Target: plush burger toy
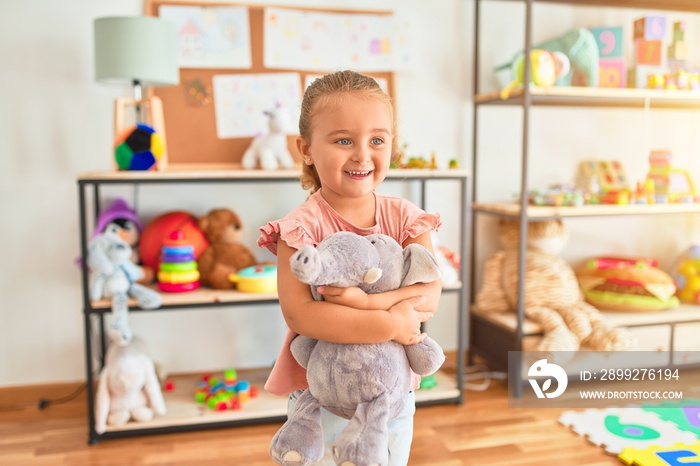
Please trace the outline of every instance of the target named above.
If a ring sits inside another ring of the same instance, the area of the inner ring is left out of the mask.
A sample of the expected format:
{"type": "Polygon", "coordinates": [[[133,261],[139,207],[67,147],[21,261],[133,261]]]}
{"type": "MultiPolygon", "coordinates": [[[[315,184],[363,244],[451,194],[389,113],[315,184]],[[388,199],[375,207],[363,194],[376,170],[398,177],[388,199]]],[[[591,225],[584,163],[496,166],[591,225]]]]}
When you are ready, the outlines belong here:
{"type": "Polygon", "coordinates": [[[676,286],[671,276],[657,268],[655,260],[605,257],[589,260],[577,273],[580,287],[588,303],[602,310],[642,312],[649,311],[661,311],[678,307],[680,303],[675,294],[676,286]]]}

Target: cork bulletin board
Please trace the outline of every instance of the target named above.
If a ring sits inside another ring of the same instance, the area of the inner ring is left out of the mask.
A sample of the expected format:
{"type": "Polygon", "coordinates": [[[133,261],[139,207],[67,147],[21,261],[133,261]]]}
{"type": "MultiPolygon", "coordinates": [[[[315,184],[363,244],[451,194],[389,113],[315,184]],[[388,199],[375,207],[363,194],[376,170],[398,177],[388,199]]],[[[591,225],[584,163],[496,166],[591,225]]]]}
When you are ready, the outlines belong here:
{"type": "MultiPolygon", "coordinates": [[[[206,92],[213,94],[213,76],[221,75],[279,73],[299,73],[302,88],[307,77],[322,75],[323,71],[315,70],[267,68],[264,63],[264,15],[265,5],[248,5],[240,3],[212,2],[193,0],[145,0],[144,7],[146,16],[158,16],[160,5],[211,7],[234,6],[246,6],[249,17],[251,67],[246,69],[180,68],[180,84],[175,86],[150,88],[149,92],[159,97],[163,103],[167,141],[169,166],[213,168],[235,168],[239,164],[243,154],[252,141],[253,137],[218,138],[217,127],[214,98],[204,99],[193,103],[193,98],[187,94],[192,91],[192,82],[199,83],[206,92]]],[[[349,14],[391,14],[386,11],[312,9],[297,7],[291,9],[295,10],[349,14]]],[[[366,72],[366,74],[385,80],[387,92],[394,98],[394,76],[391,71],[384,72],[366,72]]],[[[301,161],[295,145],[296,134],[288,135],[288,148],[297,162],[301,161]]],[[[300,91],[303,96],[303,87],[300,91]]]]}

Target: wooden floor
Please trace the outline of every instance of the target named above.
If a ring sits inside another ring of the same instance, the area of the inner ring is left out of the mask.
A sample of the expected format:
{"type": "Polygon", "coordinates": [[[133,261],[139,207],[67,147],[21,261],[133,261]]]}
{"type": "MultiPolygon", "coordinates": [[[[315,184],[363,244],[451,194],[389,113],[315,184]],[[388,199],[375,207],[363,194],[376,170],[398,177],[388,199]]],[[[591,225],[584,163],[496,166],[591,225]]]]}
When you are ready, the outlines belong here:
{"type": "MultiPolygon", "coordinates": [[[[73,386],[62,386],[50,393],[38,394],[32,401],[30,392],[13,393],[0,389],[0,465],[17,466],[33,465],[72,466],[176,465],[180,466],[271,465],[268,450],[269,441],[280,425],[271,424],[194,432],[105,440],[96,445],[87,445],[86,401],[84,395],[68,403],[52,405],[43,410],[38,410],[36,402],[41,396],[55,397],[69,393],[73,386]]],[[[415,418],[414,438],[410,465],[452,466],[469,465],[557,465],[622,465],[615,457],[605,454],[602,449],[591,445],[557,422],[560,410],[546,409],[513,409],[507,407],[507,388],[505,383],[496,381],[486,392],[466,392],[466,400],[463,406],[448,405],[418,408],[415,418]]]]}

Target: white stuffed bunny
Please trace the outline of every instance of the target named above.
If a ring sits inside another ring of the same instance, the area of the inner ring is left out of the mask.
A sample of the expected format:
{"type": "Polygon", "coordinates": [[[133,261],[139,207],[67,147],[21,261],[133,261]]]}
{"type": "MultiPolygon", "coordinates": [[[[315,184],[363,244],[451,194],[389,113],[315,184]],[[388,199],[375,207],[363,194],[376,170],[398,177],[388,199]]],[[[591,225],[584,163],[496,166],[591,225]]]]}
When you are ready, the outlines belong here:
{"type": "Polygon", "coordinates": [[[121,426],[132,420],[138,422],[145,422],[153,419],[154,413],[163,416],[166,412],[165,404],[152,360],[147,356],[141,341],[135,338],[127,346],[111,345],[107,351],[105,365],[101,373],[96,394],[95,431],[99,434],[104,433],[107,425],[114,426],[121,426]]]}
{"type": "Polygon", "coordinates": [[[287,169],[294,167],[294,161],[287,147],[287,134],[291,128],[291,122],[289,114],[284,107],[279,106],[270,111],[263,112],[269,117],[269,133],[255,138],[244,154],[241,162],[244,169],[255,169],[259,161],[261,169],[274,170],[280,166],[287,169]]]}

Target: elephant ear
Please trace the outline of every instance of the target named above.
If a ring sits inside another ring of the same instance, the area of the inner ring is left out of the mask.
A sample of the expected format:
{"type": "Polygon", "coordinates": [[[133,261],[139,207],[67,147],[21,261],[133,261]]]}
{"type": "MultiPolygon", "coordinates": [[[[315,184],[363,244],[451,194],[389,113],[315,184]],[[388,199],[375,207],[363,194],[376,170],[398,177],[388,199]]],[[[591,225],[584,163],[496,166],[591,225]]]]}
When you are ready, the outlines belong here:
{"type": "Polygon", "coordinates": [[[441,273],[436,260],[429,250],[421,245],[413,243],[408,245],[403,251],[404,260],[403,275],[401,286],[406,286],[418,283],[426,283],[441,279],[441,273]]]}

